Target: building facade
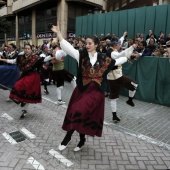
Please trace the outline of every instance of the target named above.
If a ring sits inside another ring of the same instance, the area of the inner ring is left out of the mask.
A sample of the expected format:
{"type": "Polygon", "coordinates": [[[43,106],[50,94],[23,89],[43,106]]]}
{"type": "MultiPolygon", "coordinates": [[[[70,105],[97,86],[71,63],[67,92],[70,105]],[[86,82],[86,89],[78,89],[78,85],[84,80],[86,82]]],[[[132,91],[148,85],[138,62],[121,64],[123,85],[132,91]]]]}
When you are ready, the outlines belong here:
{"type": "Polygon", "coordinates": [[[4,43],[8,44],[11,43],[15,43],[19,47],[23,47],[25,43],[28,43],[36,45],[42,45],[44,41],[50,40],[52,38],[56,38],[57,35],[53,34],[49,28],[48,30],[48,24],[51,23],[55,25],[59,22],[61,31],[65,38],[68,37],[74,36],[75,30],[75,21],[77,16],[87,15],[89,10],[93,11],[97,9],[101,11],[106,11],[106,0],[28,0],[0,0],[0,17],[5,17],[11,24],[11,28],[12,28],[10,32],[5,34],[0,33],[0,44],[4,43]]]}
{"type": "Polygon", "coordinates": [[[153,6],[157,5],[170,4],[170,0],[109,0],[107,1],[107,5],[106,9],[108,12],[111,11],[115,11],[129,9],[141,7],[146,6],[153,6]]]}
{"type": "Polygon", "coordinates": [[[11,43],[15,43],[19,48],[19,46],[23,47],[25,43],[28,43],[36,45],[40,45],[44,42],[52,38],[56,38],[56,35],[51,32],[48,28],[48,24],[51,23],[55,24],[59,21],[62,33],[66,39],[68,37],[74,36],[75,32],[75,25],[76,17],[86,15],[94,12],[94,13],[115,11],[128,9],[146,6],[150,6],[166,4],[170,3],[170,0],[0,0],[0,17],[5,17],[10,23],[12,28],[10,32],[5,34],[0,32],[0,45],[5,42],[7,44],[11,43]]]}

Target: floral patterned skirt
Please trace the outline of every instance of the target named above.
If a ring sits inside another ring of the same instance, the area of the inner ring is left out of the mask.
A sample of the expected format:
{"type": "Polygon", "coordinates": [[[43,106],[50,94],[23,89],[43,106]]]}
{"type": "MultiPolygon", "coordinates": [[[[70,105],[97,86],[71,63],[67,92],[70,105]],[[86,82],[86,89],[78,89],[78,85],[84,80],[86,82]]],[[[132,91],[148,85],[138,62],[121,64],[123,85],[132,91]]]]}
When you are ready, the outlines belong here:
{"type": "Polygon", "coordinates": [[[15,101],[16,103],[18,100],[18,103],[22,102],[31,103],[41,103],[42,101],[41,90],[40,81],[40,77],[39,75],[36,71],[29,74],[30,75],[25,76],[17,81],[14,86],[14,87],[11,92],[9,97],[15,101]]]}

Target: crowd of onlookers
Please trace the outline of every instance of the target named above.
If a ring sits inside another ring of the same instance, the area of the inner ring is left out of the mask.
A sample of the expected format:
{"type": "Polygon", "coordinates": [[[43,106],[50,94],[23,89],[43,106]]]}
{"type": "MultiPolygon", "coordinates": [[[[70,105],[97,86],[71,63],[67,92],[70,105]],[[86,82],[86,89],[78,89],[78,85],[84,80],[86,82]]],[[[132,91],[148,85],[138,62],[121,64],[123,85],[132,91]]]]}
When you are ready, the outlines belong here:
{"type": "MultiPolygon", "coordinates": [[[[167,47],[170,47],[170,32],[167,37],[165,36],[164,32],[161,31],[159,36],[157,36],[151,31],[153,30],[149,30],[149,32],[145,39],[145,37],[144,34],[137,34],[135,38],[128,38],[128,34],[125,38],[122,45],[122,50],[126,49],[127,48],[133,44],[137,42],[138,46],[136,50],[141,53],[142,51],[142,56],[155,56],[166,57],[170,57],[170,49],[167,47]]],[[[108,48],[109,48],[111,42],[115,41],[119,41],[117,40],[121,37],[117,37],[116,34],[112,34],[112,36],[109,32],[106,36],[103,34],[102,34],[98,37],[100,41],[99,47],[98,48],[98,52],[106,53],[108,48]]],[[[85,42],[86,36],[79,36],[76,38],[68,38],[68,41],[75,47],[73,48],[79,49],[83,48],[85,46],[85,42]]]]}
{"type": "MultiPolygon", "coordinates": [[[[170,33],[166,36],[165,37],[165,33],[161,31],[159,35],[157,37],[152,31],[150,29],[148,35],[144,36],[144,34],[137,34],[135,38],[128,38],[128,34],[127,37],[126,35],[122,44],[122,48],[120,49],[124,50],[129,47],[133,44],[135,43],[138,44],[136,51],[142,54],[142,56],[155,56],[166,57],[170,57],[170,33]]],[[[100,41],[97,51],[102,53],[106,53],[108,48],[110,47],[110,43],[116,41],[117,41],[122,37],[117,37],[116,34],[112,34],[112,36],[109,32],[107,35],[102,34],[98,37],[100,41]]],[[[76,37],[72,37],[67,39],[73,46],[75,48],[80,50],[85,47],[86,42],[86,36],[78,36],[76,37]]],[[[36,46],[32,45],[33,50],[34,52],[38,51],[38,52],[42,50],[42,45],[38,46],[36,46]]],[[[51,47],[57,43],[56,40],[52,39],[48,41],[51,43],[51,47]]],[[[0,51],[6,51],[8,47],[3,45],[0,49],[0,51]]],[[[21,48],[17,50],[20,51],[24,50],[21,48]]]]}

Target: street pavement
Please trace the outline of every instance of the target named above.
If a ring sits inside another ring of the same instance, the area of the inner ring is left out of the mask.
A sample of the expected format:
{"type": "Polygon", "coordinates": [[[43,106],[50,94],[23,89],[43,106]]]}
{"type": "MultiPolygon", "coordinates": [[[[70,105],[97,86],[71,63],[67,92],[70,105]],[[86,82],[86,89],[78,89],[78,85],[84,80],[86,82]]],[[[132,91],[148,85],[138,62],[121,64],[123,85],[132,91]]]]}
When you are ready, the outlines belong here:
{"type": "MultiPolygon", "coordinates": [[[[72,91],[71,85],[66,81],[62,95],[62,99],[67,103],[64,105],[57,105],[56,88],[54,85],[49,85],[49,95],[43,94],[43,102],[40,104],[33,104],[28,106],[28,115],[22,120],[19,119],[21,112],[21,108],[13,102],[6,102],[10,91],[0,90],[0,170],[65,170],[122,170],[166,170],[170,168],[170,108],[165,106],[158,105],[135,100],[135,107],[131,107],[126,104],[127,97],[120,96],[117,106],[118,106],[118,115],[121,119],[121,122],[116,124],[112,122],[112,117],[108,98],[105,99],[105,118],[102,138],[86,136],[87,141],[83,149],[78,152],[72,151],[79,141],[79,136],[76,131],[73,135],[72,140],[66,149],[61,152],[58,150],[58,146],[65,135],[65,131],[61,129],[66,110],[72,91]],[[18,143],[11,137],[11,133],[17,131],[18,131],[25,135],[26,139],[18,143]]],[[[42,87],[42,94],[43,92],[43,85],[42,87]]]]}

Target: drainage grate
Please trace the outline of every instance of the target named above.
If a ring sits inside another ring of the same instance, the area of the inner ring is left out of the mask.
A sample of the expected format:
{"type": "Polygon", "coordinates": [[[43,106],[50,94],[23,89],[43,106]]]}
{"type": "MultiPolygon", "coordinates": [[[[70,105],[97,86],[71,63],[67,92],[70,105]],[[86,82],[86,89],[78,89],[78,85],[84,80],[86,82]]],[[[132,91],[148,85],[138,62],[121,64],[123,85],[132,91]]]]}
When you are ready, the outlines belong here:
{"type": "Polygon", "coordinates": [[[17,143],[23,141],[27,139],[27,137],[19,131],[17,131],[13,132],[9,133],[9,134],[17,143]]]}

